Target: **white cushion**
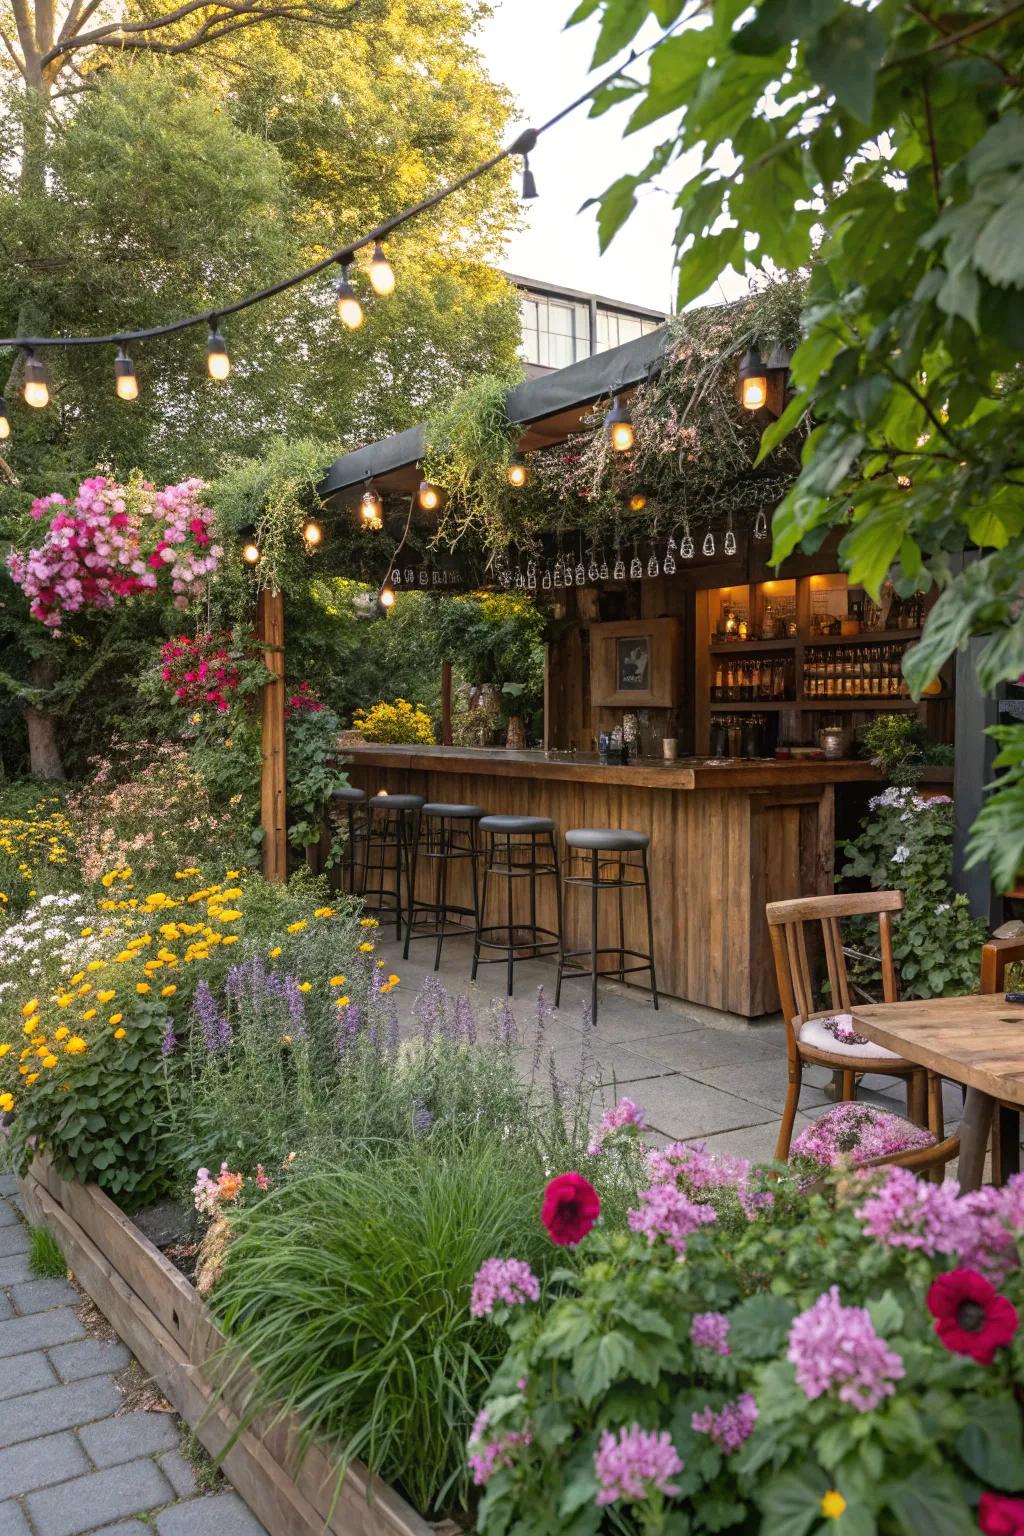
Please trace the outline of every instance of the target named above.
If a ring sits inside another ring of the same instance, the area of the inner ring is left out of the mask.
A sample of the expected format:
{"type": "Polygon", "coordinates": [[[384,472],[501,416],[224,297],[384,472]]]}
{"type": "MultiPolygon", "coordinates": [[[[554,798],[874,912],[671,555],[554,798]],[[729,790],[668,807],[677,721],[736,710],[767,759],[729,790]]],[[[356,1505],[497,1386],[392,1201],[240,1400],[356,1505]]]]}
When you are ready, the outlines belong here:
{"type": "Polygon", "coordinates": [[[823,1025],[820,1020],[812,1019],[805,1022],[799,1029],[798,1038],[800,1044],[834,1055],[856,1059],[861,1058],[899,1060],[898,1054],[882,1046],[869,1041],[865,1044],[847,1044],[835,1038],[823,1025]]]}

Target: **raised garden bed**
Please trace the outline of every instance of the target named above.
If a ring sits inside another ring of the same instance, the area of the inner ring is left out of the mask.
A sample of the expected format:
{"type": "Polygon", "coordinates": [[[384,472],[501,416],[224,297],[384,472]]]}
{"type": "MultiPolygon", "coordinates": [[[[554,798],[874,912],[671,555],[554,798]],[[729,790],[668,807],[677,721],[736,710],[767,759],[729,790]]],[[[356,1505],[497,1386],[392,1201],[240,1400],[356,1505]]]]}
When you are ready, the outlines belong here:
{"type": "Polygon", "coordinates": [[[77,1280],[209,1452],[217,1458],[234,1487],[272,1536],[431,1536],[431,1527],[389,1486],[372,1477],[360,1462],[350,1465],[339,1488],[329,1451],[314,1445],[301,1460],[297,1453],[297,1422],[289,1415],[273,1423],[261,1419],[239,1432],[249,1377],[244,1368],[236,1370],[219,1398],[217,1385],[225,1376],[224,1335],[194,1287],[97,1186],[67,1183],[45,1159],[38,1159],[20,1185],[29,1218],[52,1229],[77,1280]]]}

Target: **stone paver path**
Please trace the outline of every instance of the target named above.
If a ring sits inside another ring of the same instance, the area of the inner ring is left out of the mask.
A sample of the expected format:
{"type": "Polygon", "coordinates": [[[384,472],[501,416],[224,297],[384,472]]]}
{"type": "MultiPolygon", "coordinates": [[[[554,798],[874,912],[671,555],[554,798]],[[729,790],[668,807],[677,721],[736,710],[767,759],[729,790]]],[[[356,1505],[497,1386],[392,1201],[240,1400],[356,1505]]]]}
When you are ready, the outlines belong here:
{"type": "Polygon", "coordinates": [[[202,1495],[189,1464],[179,1449],[181,1423],[173,1413],[127,1411],[115,1378],[132,1362],[123,1344],[90,1338],[77,1312],[83,1295],[64,1280],[35,1280],[28,1266],[28,1231],[15,1204],[16,1180],[0,1175],[0,1536],[267,1536],[264,1529],[233,1491],[202,1495]]]}

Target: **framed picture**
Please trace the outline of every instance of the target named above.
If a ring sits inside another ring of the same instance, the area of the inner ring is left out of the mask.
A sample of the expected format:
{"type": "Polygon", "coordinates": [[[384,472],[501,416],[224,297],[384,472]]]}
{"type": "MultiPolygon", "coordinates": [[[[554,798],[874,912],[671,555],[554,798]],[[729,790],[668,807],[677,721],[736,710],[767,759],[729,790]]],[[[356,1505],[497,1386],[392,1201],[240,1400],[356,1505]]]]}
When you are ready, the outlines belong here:
{"type": "Polygon", "coordinates": [[[591,660],[591,703],[598,707],[639,707],[672,708],[679,703],[680,655],[680,624],[677,618],[594,624],[590,626],[591,660]]]}

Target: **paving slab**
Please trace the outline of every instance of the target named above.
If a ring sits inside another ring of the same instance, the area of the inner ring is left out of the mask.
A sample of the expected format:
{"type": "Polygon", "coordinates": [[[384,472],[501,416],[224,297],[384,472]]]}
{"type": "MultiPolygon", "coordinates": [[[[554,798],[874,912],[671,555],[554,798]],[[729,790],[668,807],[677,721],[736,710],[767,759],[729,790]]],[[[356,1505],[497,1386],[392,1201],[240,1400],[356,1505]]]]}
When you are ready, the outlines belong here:
{"type": "Polygon", "coordinates": [[[124,1401],[112,1380],[102,1377],[95,1377],[84,1381],[56,1386],[9,1399],[3,1407],[1,1439],[8,1445],[40,1437],[58,1430],[81,1425],[114,1414],[124,1401]]]}
{"type": "Polygon", "coordinates": [[[175,1448],[178,1444],[179,1436],[176,1417],[170,1413],[138,1411],[120,1415],[87,1425],[80,1430],[79,1436],[87,1452],[97,1466],[103,1468],[175,1448]]]}
{"type": "Polygon", "coordinates": [[[111,1374],[125,1368],[131,1361],[131,1354],[125,1346],[116,1340],[85,1339],[51,1348],[48,1352],[49,1362],[55,1369],[59,1378],[66,1382],[74,1381],[101,1374],[111,1374]]]}
{"type": "Polygon", "coordinates": [[[178,1450],[173,1450],[157,1457],[157,1464],[174,1489],[176,1495],[180,1498],[188,1498],[198,1493],[198,1487],[193,1469],[186,1457],[178,1450]]]}
{"type": "Polygon", "coordinates": [[[0,1450],[0,1500],[21,1495],[50,1484],[62,1482],[90,1470],[90,1465],[83,1449],[73,1434],[65,1432],[42,1437],[0,1450]]]}
{"type": "Polygon", "coordinates": [[[0,1286],[5,1286],[33,1279],[27,1250],[14,1256],[0,1257],[0,1286]]]}
{"type": "Polygon", "coordinates": [[[62,1306],[77,1306],[82,1300],[82,1294],[65,1280],[56,1278],[47,1278],[16,1285],[11,1288],[9,1295],[16,1311],[23,1315],[45,1311],[62,1306]]]}
{"type": "MultiPolygon", "coordinates": [[[[8,1358],[0,1372],[0,1401],[52,1386],[57,1384],[58,1378],[45,1354],[41,1350],[8,1358]]],[[[0,1444],[3,1443],[2,1429],[0,1429],[0,1444]]],[[[2,1425],[2,1412],[0,1412],[0,1425],[2,1425]]]]}
{"type": "Polygon", "coordinates": [[[64,1307],[24,1317],[15,1317],[5,1322],[0,1322],[0,1359],[38,1349],[43,1349],[84,1336],[85,1330],[74,1310],[69,1307],[64,1307]]]}
{"type": "Polygon", "coordinates": [[[0,1536],[32,1536],[28,1523],[23,1513],[18,1505],[12,1501],[0,1502],[0,1536]]]}
{"type": "Polygon", "coordinates": [[[13,1225],[19,1222],[19,1216],[14,1204],[4,1201],[0,1206],[0,1227],[13,1225]]]}
{"type": "Polygon", "coordinates": [[[235,1493],[224,1493],[178,1504],[156,1515],[155,1523],[158,1536],[265,1536],[262,1527],[235,1493]]]}
{"type": "Polygon", "coordinates": [[[776,1127],[779,1119],[771,1110],[752,1104],[736,1095],[711,1088],[679,1073],[638,1082],[630,1086],[630,1096],[644,1109],[649,1125],[674,1140],[696,1140],[729,1131],[738,1131],[754,1125],[769,1123],[776,1127]]]}
{"type": "MultiPolygon", "coordinates": [[[[15,1222],[0,1228],[0,1258],[27,1252],[30,1246],[27,1228],[17,1219],[15,1222]]],[[[10,1210],[11,1206],[7,1204],[6,1209],[10,1210]]]]}
{"type": "Polygon", "coordinates": [[[153,1461],[146,1459],[95,1472],[27,1496],[25,1501],[30,1518],[39,1536],[75,1536],[128,1516],[148,1511],[168,1503],[173,1497],[173,1490],[153,1461]]]}

